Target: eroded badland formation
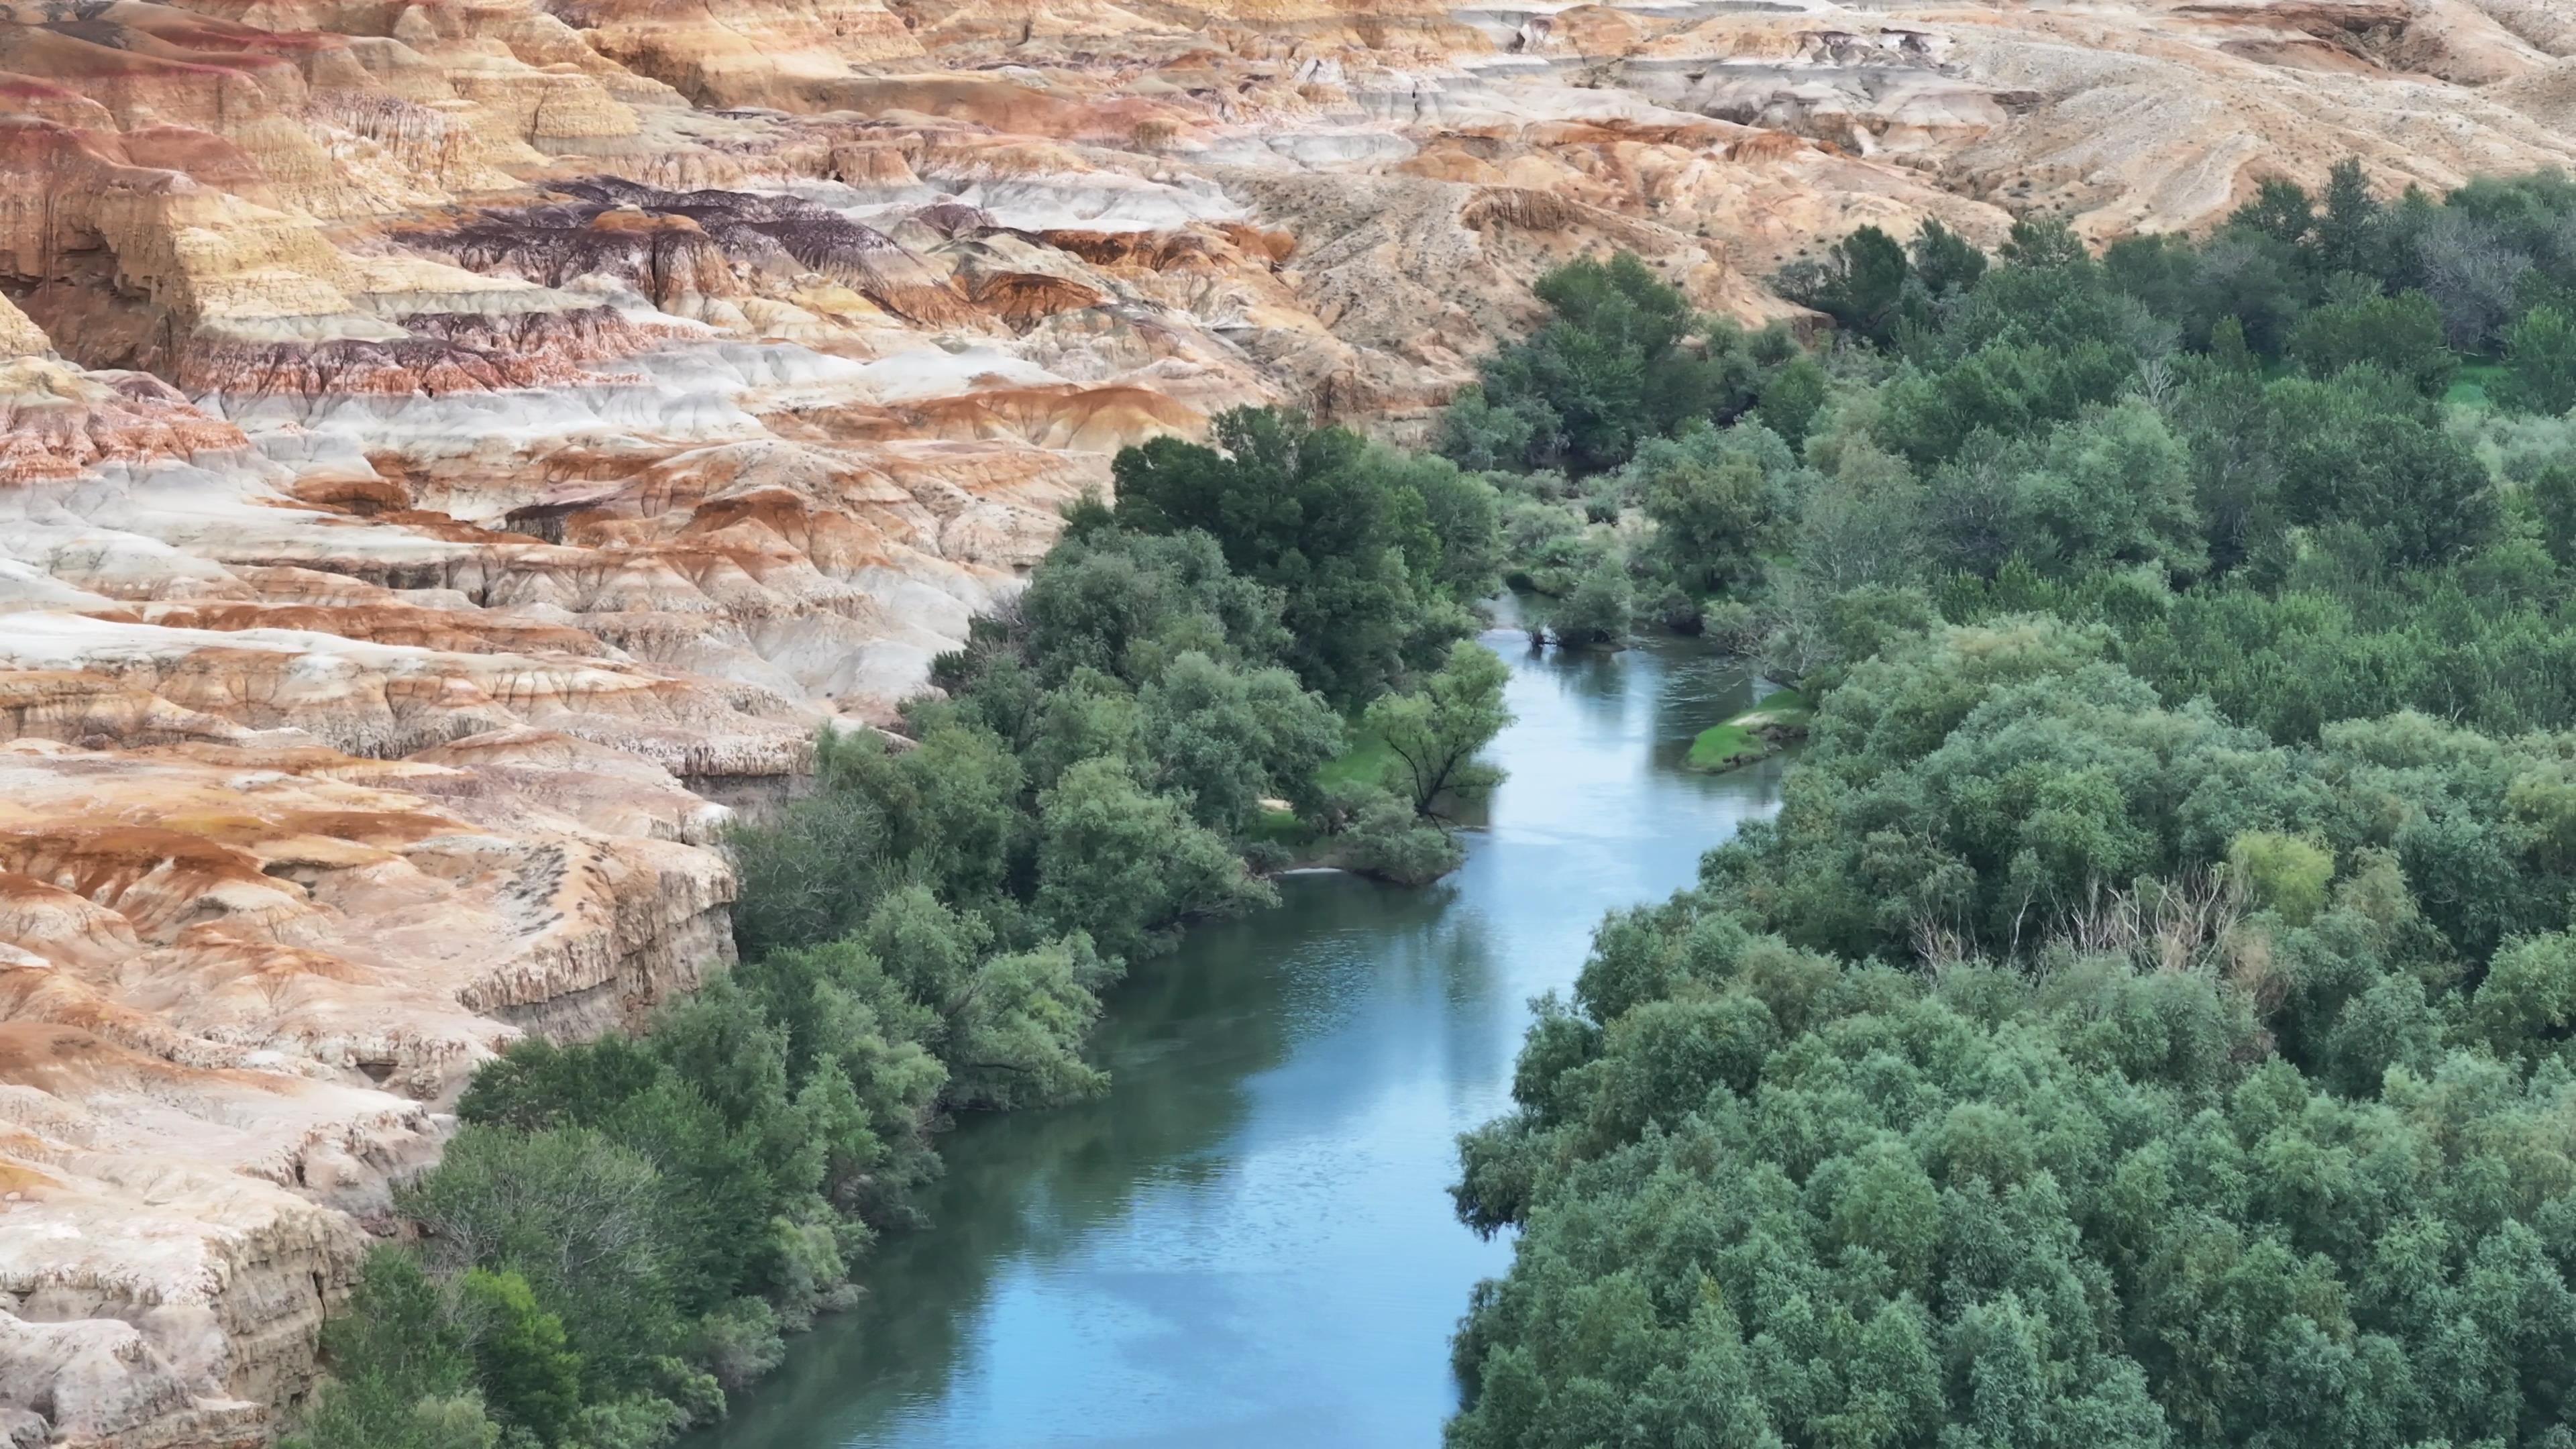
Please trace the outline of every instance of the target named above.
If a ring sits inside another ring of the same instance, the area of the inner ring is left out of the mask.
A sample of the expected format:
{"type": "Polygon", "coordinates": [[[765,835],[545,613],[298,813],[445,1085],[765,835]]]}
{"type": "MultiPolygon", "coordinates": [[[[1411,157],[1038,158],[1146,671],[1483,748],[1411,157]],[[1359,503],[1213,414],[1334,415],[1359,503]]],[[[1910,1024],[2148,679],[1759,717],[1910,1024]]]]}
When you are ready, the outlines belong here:
{"type": "Polygon", "coordinates": [[[2155,0],[1848,9],[1812,0],[1453,9],[1407,0],[187,0],[0,2],[0,1229],[0,1442],[250,1444],[312,1376],[314,1333],[399,1177],[431,1156],[463,1076],[518,1032],[607,1030],[725,960],[730,875],[712,843],[728,808],[787,790],[826,718],[878,719],[1050,539],[1058,505],[1102,480],[1117,446],[1264,400],[1414,435],[1493,338],[1529,321],[1528,280],[1583,250],[1632,249],[1712,308],[1754,319],[1787,311],[1758,281],[1790,254],[1867,221],[1904,233],[1930,214],[1989,244],[2025,208],[2071,213],[2092,236],[2206,224],[2276,172],[2312,183],[2351,153],[2387,188],[2576,161],[2576,5],[2564,0],[2155,0]]]}

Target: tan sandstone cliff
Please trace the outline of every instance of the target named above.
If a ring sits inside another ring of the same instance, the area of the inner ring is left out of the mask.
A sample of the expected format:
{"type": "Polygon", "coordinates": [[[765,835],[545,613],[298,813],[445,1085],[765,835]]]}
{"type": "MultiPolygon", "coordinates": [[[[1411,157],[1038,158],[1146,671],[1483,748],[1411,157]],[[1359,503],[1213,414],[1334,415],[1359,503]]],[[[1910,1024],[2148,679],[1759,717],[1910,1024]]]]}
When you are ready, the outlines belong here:
{"type": "Polygon", "coordinates": [[[314,1334],[402,1177],[434,1157],[461,1080],[515,1034],[609,1031],[727,960],[725,818],[791,790],[824,721],[878,720],[1050,542],[1059,505],[1103,481],[1118,446],[1270,400],[1415,438],[1493,340],[1529,322],[1531,278],[1583,251],[1631,249],[1707,307],[1754,321],[1787,313],[1759,278],[1862,221],[1908,233],[1929,215],[1991,243],[2021,210],[2052,209],[2094,236],[2208,225],[2273,173],[2313,183],[2349,153],[2386,189],[2576,160],[2576,10],[2554,0],[2106,0],[2093,4],[1438,4],[1393,0],[7,0],[0,4],[0,1442],[145,1446],[256,1443],[312,1377],[314,1334]]]}

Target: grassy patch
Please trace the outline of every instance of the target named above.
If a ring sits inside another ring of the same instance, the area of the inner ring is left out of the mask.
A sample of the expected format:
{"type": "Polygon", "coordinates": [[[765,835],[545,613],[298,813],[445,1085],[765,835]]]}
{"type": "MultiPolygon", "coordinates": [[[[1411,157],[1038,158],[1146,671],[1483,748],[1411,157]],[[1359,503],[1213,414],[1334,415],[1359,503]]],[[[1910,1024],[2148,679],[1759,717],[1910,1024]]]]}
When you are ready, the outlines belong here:
{"type": "Polygon", "coordinates": [[[1702,731],[1694,740],[1685,763],[1689,769],[1718,773],[1760,760],[1775,752],[1786,741],[1802,737],[1812,716],[1812,706],[1795,690],[1782,690],[1764,697],[1755,707],[1702,731]]]}
{"type": "Polygon", "coordinates": [[[1318,782],[1326,788],[1346,784],[1380,784],[1389,766],[1397,763],[1397,756],[1384,740],[1373,734],[1356,728],[1351,731],[1349,748],[1341,755],[1323,765],[1318,772],[1318,782]]]}
{"type": "Polygon", "coordinates": [[[1319,837],[1315,827],[1298,817],[1292,810],[1265,808],[1261,809],[1246,834],[1250,840],[1273,844],[1292,851],[1301,851],[1313,845],[1319,837]]]}
{"type": "MultiPolygon", "coordinates": [[[[1285,868],[1333,863],[1340,843],[1288,809],[1262,807],[1244,834],[1247,843],[1269,844],[1286,853],[1285,868]]],[[[1352,725],[1348,750],[1318,768],[1318,783],[1327,790],[1344,784],[1377,784],[1397,757],[1383,740],[1352,725]]]]}
{"type": "Polygon", "coordinates": [[[1762,758],[1770,752],[1769,745],[1744,728],[1730,721],[1709,727],[1695,738],[1686,760],[1691,769],[1714,772],[1732,768],[1762,758]]]}
{"type": "Polygon", "coordinates": [[[2455,404],[2475,408],[2491,407],[2491,388],[2504,376],[2506,369],[2500,363],[2468,363],[2459,369],[2443,400],[2447,404],[2455,404]]]}

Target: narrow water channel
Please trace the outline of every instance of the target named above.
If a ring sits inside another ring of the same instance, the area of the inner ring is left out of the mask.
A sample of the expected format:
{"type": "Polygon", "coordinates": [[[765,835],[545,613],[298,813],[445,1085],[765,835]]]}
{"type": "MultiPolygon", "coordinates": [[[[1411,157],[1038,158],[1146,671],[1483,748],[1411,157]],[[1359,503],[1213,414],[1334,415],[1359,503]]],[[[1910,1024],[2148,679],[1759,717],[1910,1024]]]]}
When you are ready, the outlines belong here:
{"type": "Polygon", "coordinates": [[[1114,995],[1097,1045],[1115,1086],[1095,1104],[967,1121],[942,1144],[948,1173],[926,1196],[931,1228],[890,1240],[865,1270],[869,1299],[792,1343],[786,1365],[687,1449],[1036,1449],[1040,1446],[1167,1446],[1173,1449],[1351,1446],[1430,1449],[1456,1400],[1447,1342],[1475,1281],[1507,1266],[1508,1244],[1480,1242],[1450,1215],[1455,1135],[1502,1110],[1529,997],[1570,984],[1604,910],[1659,898],[1692,879],[1699,853],[1777,806],[1778,762],[1712,779],[1680,768],[1695,732],[1750,705],[1753,683],[1739,667],[1691,643],[1659,642],[1605,657],[1534,656],[1516,632],[1486,637],[1514,666],[1508,697],[1519,719],[1491,751],[1510,773],[1458,874],[1414,892],[1326,873],[1287,878],[1276,911],[1193,934],[1174,956],[1142,965],[1114,995]]]}

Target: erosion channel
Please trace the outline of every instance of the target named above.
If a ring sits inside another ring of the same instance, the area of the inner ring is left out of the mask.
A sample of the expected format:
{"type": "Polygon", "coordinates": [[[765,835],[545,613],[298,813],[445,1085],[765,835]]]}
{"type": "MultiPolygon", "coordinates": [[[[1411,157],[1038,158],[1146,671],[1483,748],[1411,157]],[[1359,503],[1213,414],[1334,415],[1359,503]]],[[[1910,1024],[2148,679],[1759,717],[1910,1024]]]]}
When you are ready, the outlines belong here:
{"type": "Polygon", "coordinates": [[[1480,1242],[1450,1214],[1454,1136],[1503,1109],[1529,997],[1568,985],[1605,910],[1659,899],[1693,878],[1699,853],[1777,806],[1780,760],[1714,778],[1682,769],[1694,733],[1749,706],[1756,686],[1739,664],[1686,641],[1660,641],[1614,654],[1532,654],[1516,631],[1485,637],[1514,667],[1508,698],[1519,719],[1490,750],[1509,771],[1455,876],[1416,892],[1323,872],[1285,879],[1278,909],[1194,933],[1177,953],[1141,965],[1113,998],[1096,1046],[1116,1083],[1106,1098],[1071,1109],[971,1119],[943,1144],[947,1175],[925,1197],[930,1227],[892,1239],[868,1269],[869,1298],[793,1344],[787,1365],[685,1449],[823,1449],[827,1446],[1433,1446],[1454,1401],[1447,1340],[1475,1282],[1508,1266],[1507,1244],[1480,1242]]]}

